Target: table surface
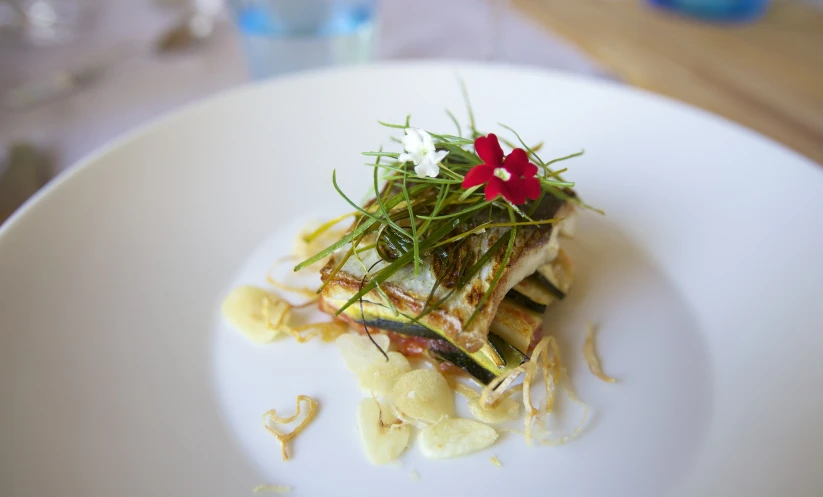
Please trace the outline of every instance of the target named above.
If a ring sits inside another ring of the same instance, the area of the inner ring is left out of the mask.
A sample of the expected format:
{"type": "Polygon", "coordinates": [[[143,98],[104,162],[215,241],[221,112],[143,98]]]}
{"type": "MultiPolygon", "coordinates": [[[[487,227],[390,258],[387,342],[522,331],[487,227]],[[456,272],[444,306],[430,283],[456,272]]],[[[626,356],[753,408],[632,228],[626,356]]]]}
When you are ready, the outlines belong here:
{"type": "Polygon", "coordinates": [[[767,15],[757,23],[735,26],[725,26],[699,22],[648,8],[637,1],[568,0],[513,0],[513,5],[549,30],[562,35],[613,71],[625,82],[679,99],[717,113],[756,130],[823,164],[823,11],[819,9],[822,2],[775,1],[767,15]]]}

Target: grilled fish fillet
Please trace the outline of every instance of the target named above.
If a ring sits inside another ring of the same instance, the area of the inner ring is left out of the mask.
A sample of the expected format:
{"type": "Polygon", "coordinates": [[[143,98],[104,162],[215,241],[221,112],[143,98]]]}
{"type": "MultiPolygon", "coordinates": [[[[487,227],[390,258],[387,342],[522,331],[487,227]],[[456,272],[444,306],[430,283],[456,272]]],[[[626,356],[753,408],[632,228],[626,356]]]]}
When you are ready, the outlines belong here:
{"type": "MultiPolygon", "coordinates": [[[[558,223],[519,227],[511,256],[500,278],[486,302],[480,305],[483,295],[488,291],[504,257],[505,245],[463,287],[455,288],[454,281],[444,281],[435,293],[433,301],[438,301],[453,291],[452,295],[436,309],[419,320],[420,324],[436,332],[466,352],[475,352],[488,345],[487,338],[491,323],[501,302],[508,291],[518,283],[555,259],[559,251],[558,235],[563,231],[570,230],[574,212],[574,206],[547,194],[531,217],[536,220],[561,219],[558,223]],[[477,308],[477,316],[468,321],[477,308]]],[[[410,264],[400,270],[379,286],[401,316],[416,317],[423,311],[430,293],[437,281],[437,274],[443,269],[436,257],[426,257],[421,263],[418,274],[414,274],[414,266],[410,264]]],[[[359,259],[351,256],[326,285],[322,292],[323,307],[327,309],[339,309],[358,291],[367,279],[367,269],[379,270],[385,264],[375,248],[359,252],[359,259]]],[[[508,237],[510,228],[492,228],[470,237],[461,248],[459,257],[476,261],[501,237],[508,237]]],[[[321,271],[322,280],[327,280],[350,246],[344,246],[333,255],[321,271]]],[[[375,290],[363,296],[363,306],[389,307],[382,296],[375,290]]],[[[467,219],[465,230],[488,219],[467,219]]],[[[370,245],[375,240],[363,239],[361,246],[370,245]]],[[[349,308],[359,310],[359,303],[349,308]]]]}

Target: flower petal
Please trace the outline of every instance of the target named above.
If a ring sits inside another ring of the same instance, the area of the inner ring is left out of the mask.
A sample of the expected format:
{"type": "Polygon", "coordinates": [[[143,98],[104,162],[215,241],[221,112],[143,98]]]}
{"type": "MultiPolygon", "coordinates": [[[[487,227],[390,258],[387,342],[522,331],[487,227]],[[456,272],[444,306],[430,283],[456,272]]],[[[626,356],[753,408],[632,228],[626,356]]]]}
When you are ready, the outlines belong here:
{"type": "Polygon", "coordinates": [[[420,150],[423,145],[423,140],[419,133],[417,129],[413,128],[406,128],[405,133],[407,134],[402,139],[402,143],[406,151],[410,153],[414,153],[420,150]]]}
{"type": "Polygon", "coordinates": [[[527,197],[532,200],[536,200],[540,197],[541,189],[540,183],[538,179],[534,177],[528,177],[523,180],[524,191],[527,197]]]}
{"type": "Polygon", "coordinates": [[[445,150],[440,150],[442,151],[431,152],[429,153],[428,158],[434,163],[439,163],[444,158],[448,155],[449,152],[445,150]]]}
{"type": "Polygon", "coordinates": [[[532,178],[536,175],[538,171],[538,167],[534,164],[529,162],[524,167],[522,174],[525,178],[532,178]]]}
{"type": "Polygon", "coordinates": [[[421,138],[423,148],[430,150],[434,150],[435,148],[432,138],[430,134],[424,130],[420,129],[416,129],[416,131],[421,138]]]}
{"type": "Polygon", "coordinates": [[[408,154],[409,158],[409,160],[415,164],[415,165],[419,165],[421,162],[425,160],[426,156],[421,153],[419,152],[421,151],[416,151],[413,153],[408,154]]]}
{"type": "Polygon", "coordinates": [[[462,187],[467,189],[488,182],[493,176],[493,172],[494,168],[485,164],[474,166],[471,170],[470,169],[463,180],[462,187]]]}
{"type": "Polygon", "coordinates": [[[485,187],[484,191],[486,200],[490,201],[494,200],[497,196],[503,193],[504,186],[504,182],[498,178],[492,176],[489,180],[485,187]]]}
{"type": "Polygon", "coordinates": [[[426,177],[438,177],[440,170],[439,166],[435,163],[430,162],[428,159],[424,159],[414,168],[417,176],[421,178],[426,177]]]}
{"type": "Polygon", "coordinates": [[[514,176],[518,177],[522,175],[527,164],[529,163],[527,153],[522,149],[518,148],[513,150],[507,155],[503,164],[504,168],[514,176]]]}
{"type": "Polygon", "coordinates": [[[515,205],[520,205],[526,202],[526,194],[524,182],[518,177],[506,182],[506,186],[507,194],[503,194],[505,198],[515,205]]]}
{"type": "Polygon", "coordinates": [[[489,135],[478,137],[475,141],[475,149],[479,157],[487,164],[493,166],[498,166],[502,164],[503,160],[503,151],[495,134],[491,133],[489,135]]]}
{"type": "Polygon", "coordinates": [[[413,161],[413,158],[411,154],[405,153],[401,153],[398,157],[398,161],[402,163],[408,162],[409,161],[413,161]]]}

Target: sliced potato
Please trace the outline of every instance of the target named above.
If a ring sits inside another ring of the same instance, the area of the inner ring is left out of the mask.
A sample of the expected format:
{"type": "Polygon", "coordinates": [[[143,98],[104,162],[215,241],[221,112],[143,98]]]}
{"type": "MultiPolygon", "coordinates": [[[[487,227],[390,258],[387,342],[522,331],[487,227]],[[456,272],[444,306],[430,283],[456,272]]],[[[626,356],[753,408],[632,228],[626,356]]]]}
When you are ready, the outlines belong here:
{"type": "Polygon", "coordinates": [[[390,413],[389,409],[381,408],[380,404],[373,398],[362,399],[358,409],[358,424],[362,439],[368,459],[374,464],[384,464],[394,460],[404,451],[408,444],[410,436],[410,429],[408,425],[399,423],[398,419],[390,413]]]}
{"type": "Polygon", "coordinates": [[[290,306],[275,295],[261,288],[250,286],[241,286],[233,290],[224,301],[222,305],[222,313],[229,322],[248,339],[257,343],[264,343],[272,341],[279,333],[275,326],[282,322],[290,306]]]}
{"type": "Polygon", "coordinates": [[[404,374],[397,379],[392,390],[392,398],[397,409],[406,416],[420,420],[433,423],[443,418],[454,414],[454,395],[443,375],[435,370],[427,369],[417,369],[404,374]]]}
{"type": "Polygon", "coordinates": [[[498,433],[488,425],[472,420],[460,418],[445,418],[423,430],[420,434],[420,448],[424,456],[434,459],[457,457],[473,453],[484,449],[492,445],[497,438],[498,433]]]}
{"type": "Polygon", "coordinates": [[[404,374],[411,371],[411,366],[407,358],[400,353],[396,352],[388,352],[388,362],[382,356],[377,360],[369,365],[358,375],[361,388],[380,396],[389,395],[397,379],[404,374]]]}
{"type": "Polygon", "coordinates": [[[518,418],[520,413],[520,404],[509,398],[505,398],[498,401],[495,405],[489,406],[480,405],[479,396],[474,399],[469,399],[468,406],[473,417],[480,421],[493,424],[497,423],[501,423],[514,420],[518,418]]]}
{"type": "MultiPolygon", "coordinates": [[[[337,338],[336,343],[348,368],[353,372],[357,374],[361,373],[370,365],[378,360],[385,361],[385,357],[382,354],[367,336],[361,335],[354,333],[346,333],[337,338]]],[[[375,341],[384,351],[388,350],[390,342],[389,337],[384,334],[371,334],[375,341]]]]}

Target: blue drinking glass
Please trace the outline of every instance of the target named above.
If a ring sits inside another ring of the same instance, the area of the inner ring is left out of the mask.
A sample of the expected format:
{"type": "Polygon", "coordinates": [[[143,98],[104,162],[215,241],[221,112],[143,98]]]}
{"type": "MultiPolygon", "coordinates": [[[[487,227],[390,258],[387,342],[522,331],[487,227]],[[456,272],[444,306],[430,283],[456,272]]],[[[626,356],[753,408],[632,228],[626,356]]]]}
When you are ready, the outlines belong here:
{"type": "Polygon", "coordinates": [[[743,22],[755,20],[760,17],[767,11],[770,0],[648,0],[652,5],[706,20],[721,22],[743,22]]]}
{"type": "Polygon", "coordinates": [[[252,77],[261,78],[292,71],[322,66],[367,62],[372,56],[376,0],[230,0],[236,21],[247,56],[252,77]]]}

